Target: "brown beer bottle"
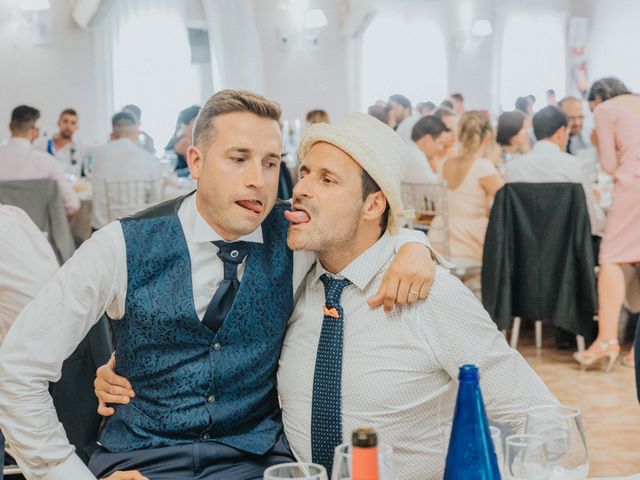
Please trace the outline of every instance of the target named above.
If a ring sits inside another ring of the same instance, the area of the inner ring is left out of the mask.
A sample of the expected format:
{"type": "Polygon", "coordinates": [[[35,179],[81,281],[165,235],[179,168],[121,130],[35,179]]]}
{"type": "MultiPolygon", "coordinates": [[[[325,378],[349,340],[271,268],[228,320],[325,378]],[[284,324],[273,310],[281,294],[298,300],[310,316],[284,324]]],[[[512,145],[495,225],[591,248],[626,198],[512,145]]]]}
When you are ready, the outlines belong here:
{"type": "Polygon", "coordinates": [[[370,427],[364,427],[353,430],[352,439],[352,480],[379,480],[378,449],[377,435],[374,429],[370,427]]]}

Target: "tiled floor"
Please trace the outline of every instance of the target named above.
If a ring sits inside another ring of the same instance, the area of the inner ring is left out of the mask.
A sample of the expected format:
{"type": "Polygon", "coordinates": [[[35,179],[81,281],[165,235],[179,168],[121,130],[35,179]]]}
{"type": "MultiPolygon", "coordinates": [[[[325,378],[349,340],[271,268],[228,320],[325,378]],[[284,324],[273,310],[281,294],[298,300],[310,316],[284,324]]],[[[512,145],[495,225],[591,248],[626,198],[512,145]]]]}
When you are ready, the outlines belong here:
{"type": "MultiPolygon", "coordinates": [[[[571,358],[572,351],[561,351],[554,348],[553,341],[553,330],[545,330],[543,337],[543,349],[537,353],[531,332],[524,332],[520,340],[519,350],[561,403],[581,407],[590,459],[590,477],[618,476],[629,475],[640,472],[640,406],[636,394],[634,369],[617,364],[609,374],[599,370],[581,371],[578,364],[571,358]]],[[[623,353],[628,352],[628,347],[623,349],[623,353]]]]}

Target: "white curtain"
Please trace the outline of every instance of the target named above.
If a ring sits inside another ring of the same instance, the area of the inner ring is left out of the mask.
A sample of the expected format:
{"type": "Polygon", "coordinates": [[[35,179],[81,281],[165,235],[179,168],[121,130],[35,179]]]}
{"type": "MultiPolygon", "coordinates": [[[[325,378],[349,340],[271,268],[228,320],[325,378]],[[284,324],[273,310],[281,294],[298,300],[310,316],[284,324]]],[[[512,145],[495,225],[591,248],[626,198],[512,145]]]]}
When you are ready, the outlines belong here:
{"type": "Polygon", "coordinates": [[[190,64],[190,50],[186,20],[185,2],[181,0],[110,0],[96,26],[96,51],[102,71],[97,77],[105,82],[104,90],[109,98],[106,114],[107,118],[127,104],[134,103],[142,109],[142,128],[154,138],[156,149],[160,151],[173,133],[177,116],[180,110],[193,104],[201,102],[198,78],[190,64]]]}
{"type": "Polygon", "coordinates": [[[228,88],[246,89],[258,93],[264,94],[264,79],[263,56],[259,37],[255,22],[254,6],[252,0],[202,0],[206,16],[212,60],[212,69],[213,83],[216,90],[228,88]]]}

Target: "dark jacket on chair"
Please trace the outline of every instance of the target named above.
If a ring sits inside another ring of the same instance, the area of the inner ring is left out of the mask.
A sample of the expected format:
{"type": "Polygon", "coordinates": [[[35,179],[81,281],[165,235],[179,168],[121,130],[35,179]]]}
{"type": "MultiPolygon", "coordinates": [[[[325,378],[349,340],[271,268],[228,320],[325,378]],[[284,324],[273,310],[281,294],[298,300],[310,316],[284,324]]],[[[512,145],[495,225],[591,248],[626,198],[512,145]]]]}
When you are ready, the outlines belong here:
{"type": "Polygon", "coordinates": [[[69,358],[63,362],[61,378],[57,383],[51,383],[49,388],[58,417],[64,428],[70,443],[75,446],[77,455],[86,463],[97,446],[98,436],[102,418],[97,412],[98,401],[94,393],[94,381],[97,369],[108,361],[113,349],[111,330],[109,320],[105,315],[91,329],[69,358]]]}
{"type": "Polygon", "coordinates": [[[588,212],[583,187],[576,183],[513,183],[505,185],[497,194],[490,216],[484,247],[482,278],[482,292],[483,304],[500,329],[510,328],[514,315],[532,320],[550,320],[555,325],[578,335],[590,336],[594,314],[597,308],[596,284],[594,269],[595,263],[588,212]]]}

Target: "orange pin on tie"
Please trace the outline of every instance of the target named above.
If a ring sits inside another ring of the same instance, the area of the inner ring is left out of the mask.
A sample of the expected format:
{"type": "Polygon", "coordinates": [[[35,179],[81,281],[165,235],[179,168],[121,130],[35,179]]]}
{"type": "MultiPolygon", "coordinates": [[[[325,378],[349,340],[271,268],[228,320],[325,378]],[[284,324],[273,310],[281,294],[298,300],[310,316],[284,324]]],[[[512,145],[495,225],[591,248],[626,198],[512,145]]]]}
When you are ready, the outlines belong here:
{"type": "Polygon", "coordinates": [[[323,305],[323,312],[325,316],[329,316],[338,319],[339,317],[339,315],[337,309],[334,307],[330,309],[327,308],[326,305],[323,305]]]}

